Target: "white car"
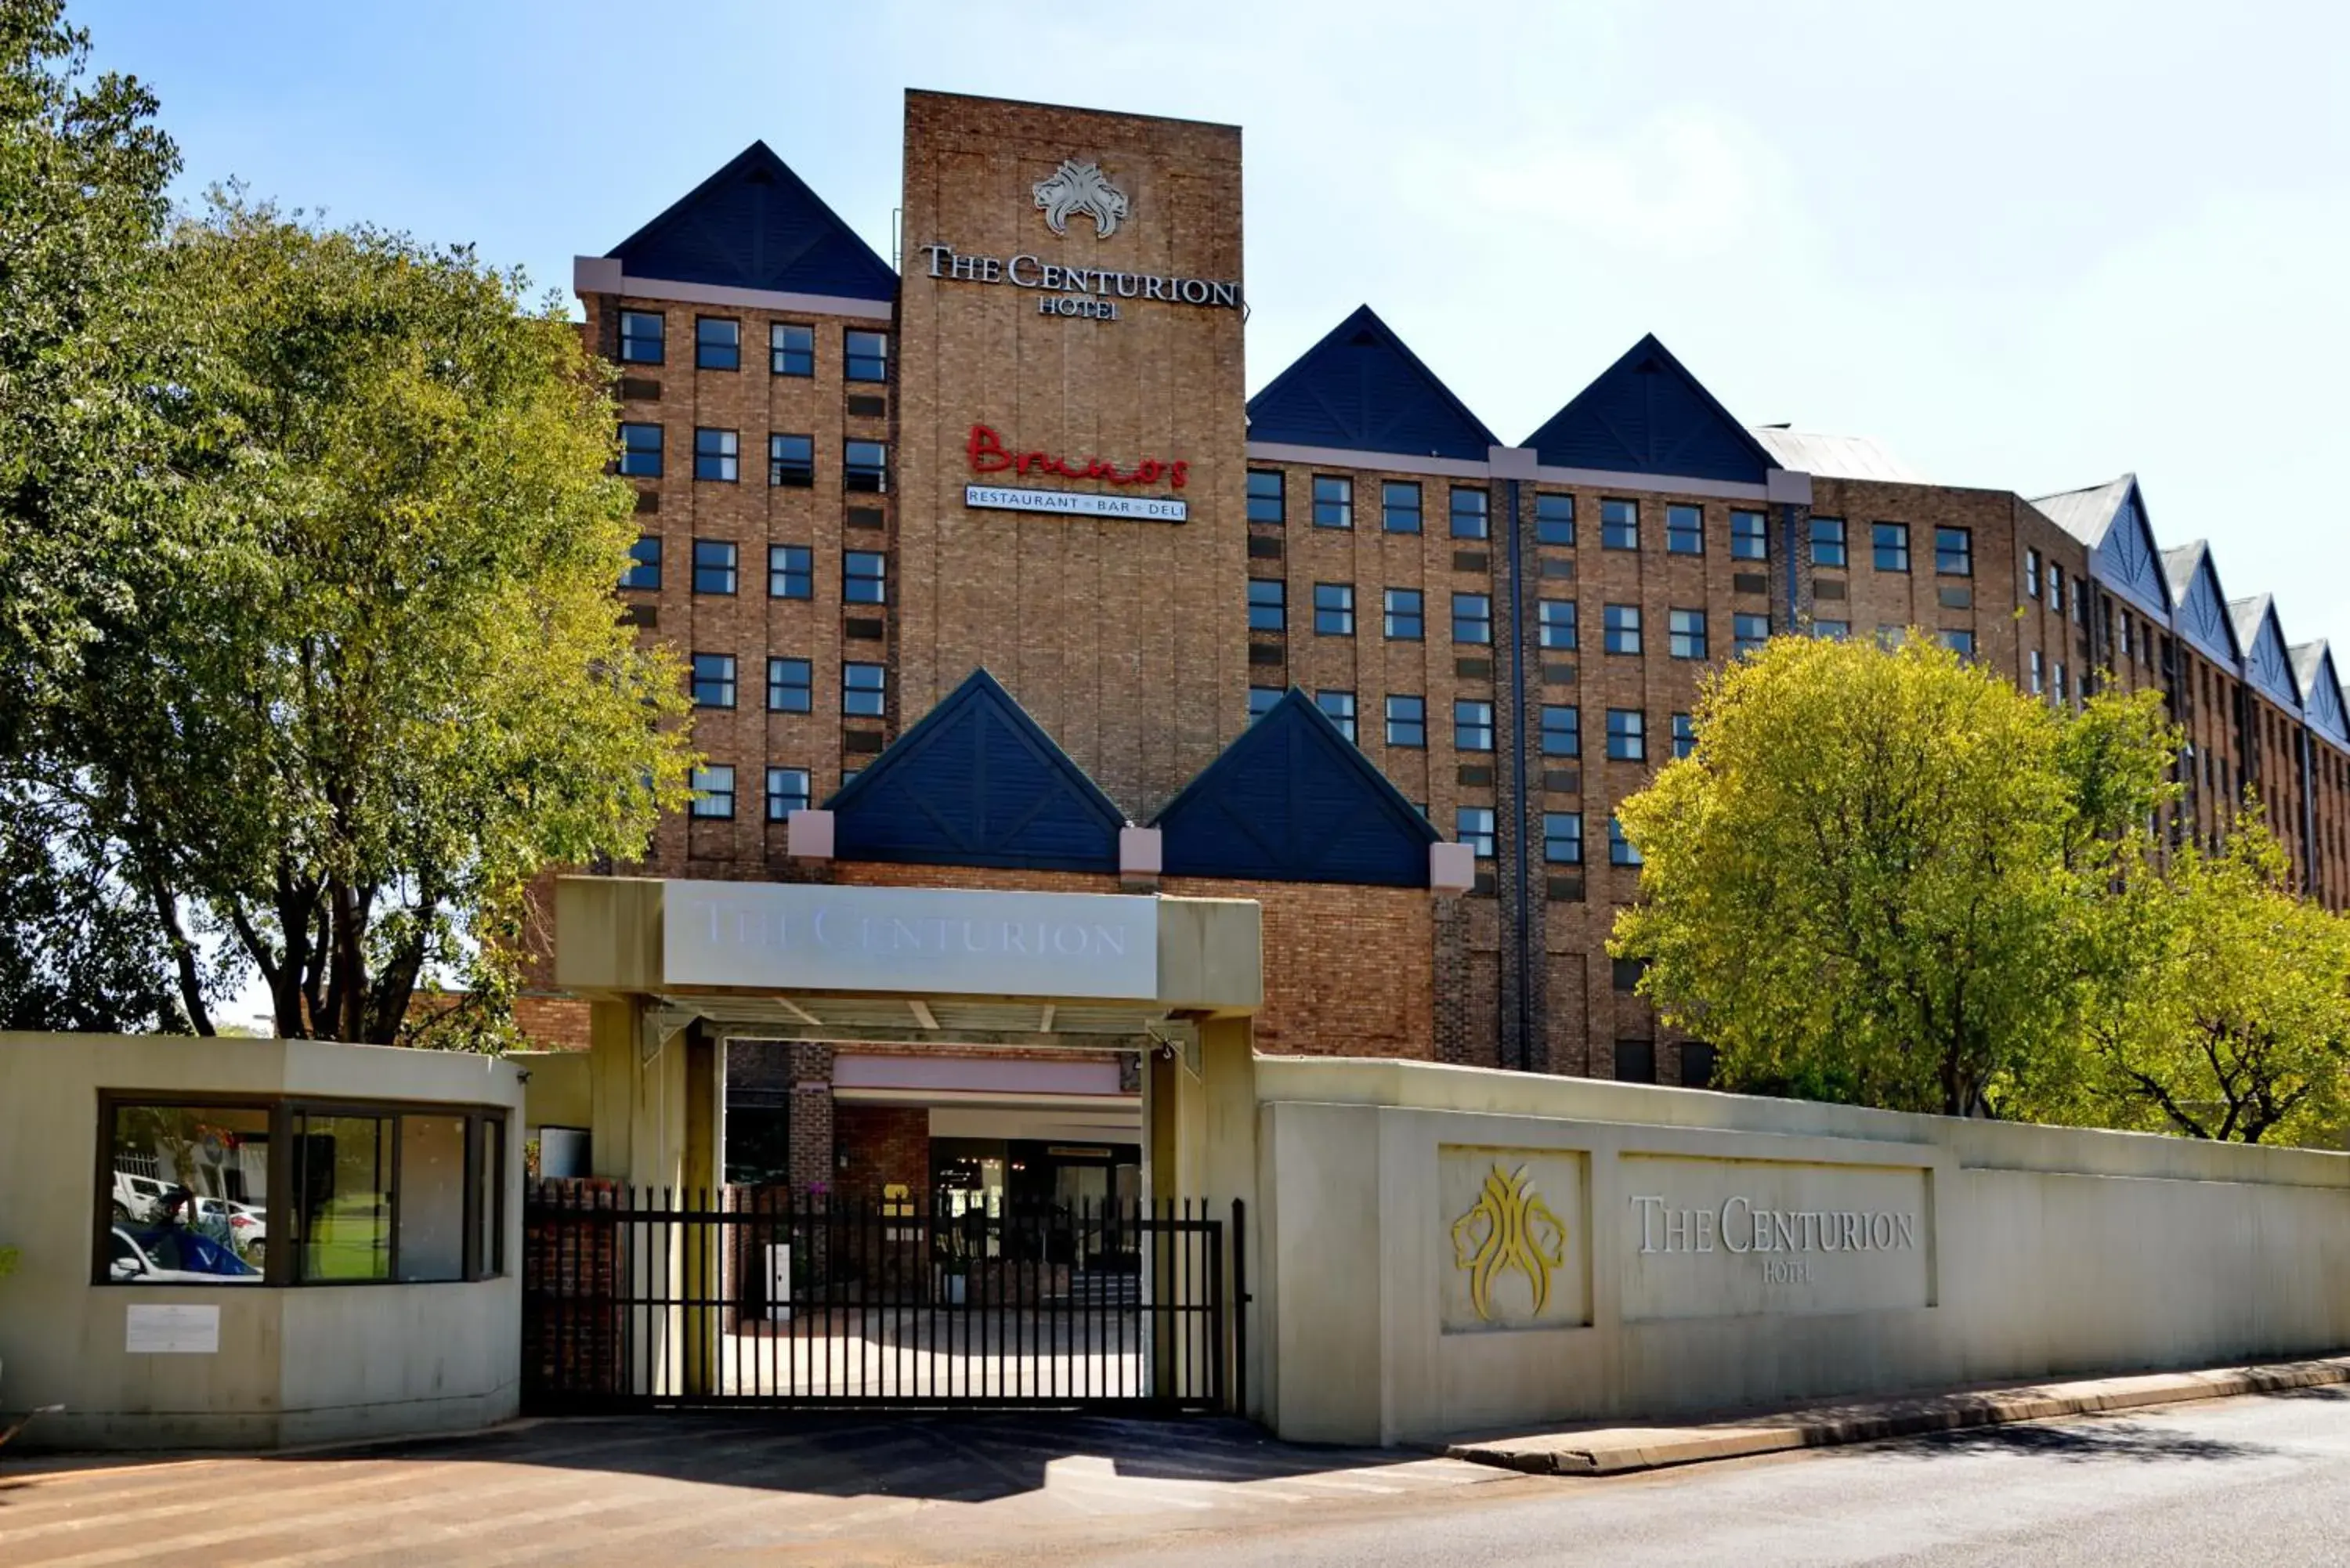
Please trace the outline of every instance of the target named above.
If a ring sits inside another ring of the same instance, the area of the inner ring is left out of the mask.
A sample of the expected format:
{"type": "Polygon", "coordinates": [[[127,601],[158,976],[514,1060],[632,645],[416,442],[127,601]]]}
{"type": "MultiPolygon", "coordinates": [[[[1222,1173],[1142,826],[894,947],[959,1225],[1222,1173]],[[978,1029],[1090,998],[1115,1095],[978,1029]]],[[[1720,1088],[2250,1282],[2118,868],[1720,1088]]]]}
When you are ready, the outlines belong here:
{"type": "Polygon", "coordinates": [[[141,1223],[155,1222],[162,1218],[162,1199],[172,1189],[172,1184],[154,1178],[117,1169],[113,1180],[113,1210],[116,1220],[141,1223]]]}
{"type": "Polygon", "coordinates": [[[217,1285],[262,1282],[263,1272],[206,1237],[192,1231],[181,1231],[177,1235],[192,1239],[217,1266],[204,1270],[164,1266],[151,1250],[164,1233],[151,1231],[145,1243],[120,1224],[111,1228],[109,1246],[109,1279],[118,1282],[170,1283],[217,1285]]]}

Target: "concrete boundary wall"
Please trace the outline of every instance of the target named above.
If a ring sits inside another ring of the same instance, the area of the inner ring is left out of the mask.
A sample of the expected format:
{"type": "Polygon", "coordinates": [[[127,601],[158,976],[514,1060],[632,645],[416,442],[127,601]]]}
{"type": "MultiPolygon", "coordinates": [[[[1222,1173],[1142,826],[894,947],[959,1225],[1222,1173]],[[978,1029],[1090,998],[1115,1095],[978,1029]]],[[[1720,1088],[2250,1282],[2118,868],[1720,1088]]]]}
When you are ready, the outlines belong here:
{"type": "Polygon", "coordinates": [[[1202,1155],[1228,1179],[1254,1167],[1255,1394],[1263,1417],[1289,1439],[1394,1443],[1532,1423],[1627,1418],[1991,1380],[2175,1367],[2336,1352],[2350,1341],[2350,1156],[2247,1148],[2148,1136],[2023,1127],[1421,1064],[1255,1058],[1253,1138],[1228,1137],[1202,1155]]]}

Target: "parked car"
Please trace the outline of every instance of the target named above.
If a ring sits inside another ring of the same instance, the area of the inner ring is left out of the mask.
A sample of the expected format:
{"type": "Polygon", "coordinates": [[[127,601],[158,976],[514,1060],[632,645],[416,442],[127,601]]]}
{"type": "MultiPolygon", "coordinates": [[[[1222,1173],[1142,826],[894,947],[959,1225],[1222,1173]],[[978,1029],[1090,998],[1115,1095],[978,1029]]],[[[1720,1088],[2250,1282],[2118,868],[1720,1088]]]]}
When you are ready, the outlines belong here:
{"type": "Polygon", "coordinates": [[[266,1237],[265,1214],[260,1208],[230,1199],[203,1197],[194,1199],[196,1229],[207,1235],[227,1241],[235,1253],[258,1266],[262,1261],[266,1237]]]}
{"type": "Polygon", "coordinates": [[[114,1174],[112,1208],[115,1220],[141,1224],[152,1223],[163,1219],[163,1198],[173,1189],[173,1184],[151,1177],[118,1169],[114,1174]]]}
{"type": "Polygon", "coordinates": [[[109,1245],[109,1279],[119,1282],[216,1284],[262,1282],[262,1272],[215,1240],[182,1226],[166,1225],[136,1232],[118,1224],[111,1228],[109,1245]]]}

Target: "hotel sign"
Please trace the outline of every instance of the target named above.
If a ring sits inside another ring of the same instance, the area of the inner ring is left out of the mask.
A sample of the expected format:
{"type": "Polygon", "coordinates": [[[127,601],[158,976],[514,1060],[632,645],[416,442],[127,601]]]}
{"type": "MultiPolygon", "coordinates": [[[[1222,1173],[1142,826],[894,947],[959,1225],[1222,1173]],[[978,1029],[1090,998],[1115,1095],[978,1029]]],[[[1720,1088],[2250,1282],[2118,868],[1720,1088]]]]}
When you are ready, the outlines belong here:
{"type": "Polygon", "coordinates": [[[1157,998],[1158,904],[1149,897],[674,880],[664,885],[662,975],[669,985],[1143,1000],[1157,998]]]}
{"type": "Polygon", "coordinates": [[[1188,520],[1188,503],[1172,497],[1130,496],[975,484],[966,485],[965,504],[973,509],[1018,511],[1142,521],[1181,523],[1188,520]]]}
{"type": "MultiPolygon", "coordinates": [[[[965,451],[971,469],[979,473],[1008,472],[1017,478],[1033,472],[1082,480],[1097,480],[1121,486],[1165,483],[1179,490],[1188,483],[1188,462],[1142,458],[1128,470],[1093,455],[1077,461],[1042,451],[1016,452],[1007,447],[997,431],[983,424],[972,425],[965,451]]],[[[1188,504],[1181,500],[1164,496],[1127,496],[973,483],[966,486],[965,505],[977,509],[1010,510],[1181,524],[1188,519],[1188,504]]]]}

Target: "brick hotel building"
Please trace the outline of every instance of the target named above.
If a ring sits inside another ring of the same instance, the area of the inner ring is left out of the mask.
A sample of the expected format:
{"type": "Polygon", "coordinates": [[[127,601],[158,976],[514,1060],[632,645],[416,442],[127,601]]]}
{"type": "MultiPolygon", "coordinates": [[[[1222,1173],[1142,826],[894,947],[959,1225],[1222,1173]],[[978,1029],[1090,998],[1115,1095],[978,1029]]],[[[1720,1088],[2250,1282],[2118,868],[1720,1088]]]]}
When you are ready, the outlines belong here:
{"type": "MultiPolygon", "coordinates": [[[[2075,705],[2104,684],[2160,688],[2190,738],[2178,831],[2210,839],[2237,792],[2257,790],[2306,886],[2334,909],[2350,903],[2350,722],[2327,644],[2290,641],[2266,596],[2230,598],[2207,544],[2164,548],[2134,476],[2044,498],[1929,482],[1867,441],[1743,424],[1653,337],[1634,344],[1521,441],[1506,445],[1366,306],[1246,397],[1239,130],[917,91],[906,99],[901,268],[884,262],[764,144],[754,145],[576,276],[590,342],[621,371],[623,472],[638,483],[643,534],[624,595],[636,625],[690,660],[705,768],[692,811],[663,823],[641,871],[661,877],[1179,893],[1256,898],[1264,911],[1263,1050],[1416,1057],[1547,1072],[1702,1084],[1708,1054],[1665,1034],[1603,944],[1638,876],[1612,810],[1681,746],[1700,673],[1778,631],[1859,636],[1918,626],[2055,704],[2075,705]]],[[[1140,1127],[1134,1064],[1044,1012],[1033,1039],[983,1041],[947,1018],[866,1017],[848,1008],[728,1045],[729,1165],[746,1179],[1006,1185],[1013,1196],[1123,1189],[1140,1127]]],[[[525,1015],[550,1044],[580,1037],[585,1007],[541,993],[525,1015]]]]}

